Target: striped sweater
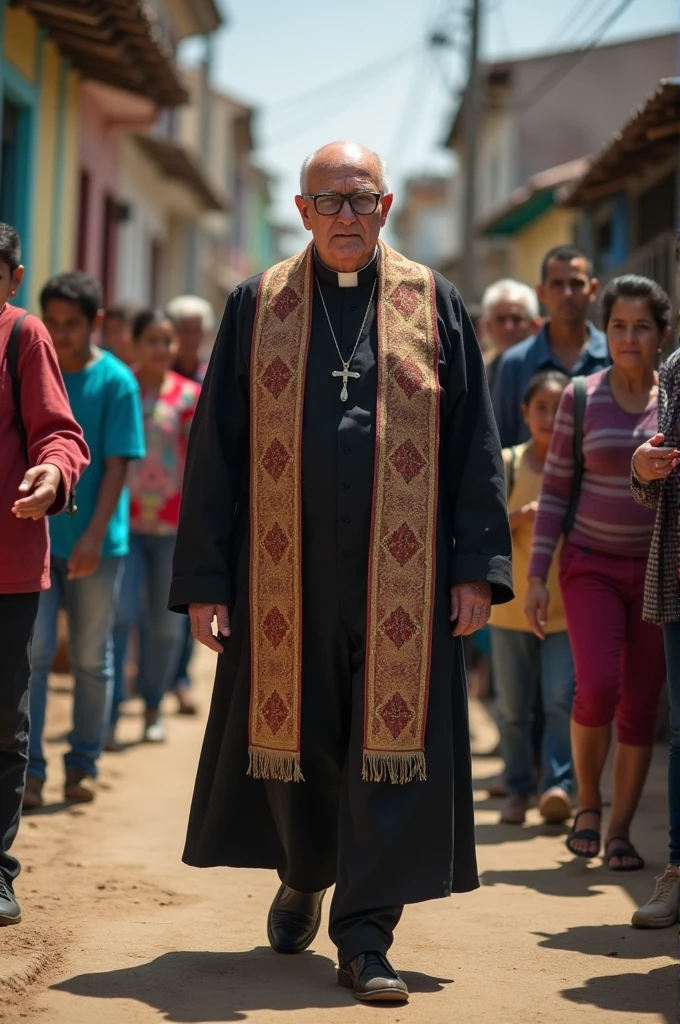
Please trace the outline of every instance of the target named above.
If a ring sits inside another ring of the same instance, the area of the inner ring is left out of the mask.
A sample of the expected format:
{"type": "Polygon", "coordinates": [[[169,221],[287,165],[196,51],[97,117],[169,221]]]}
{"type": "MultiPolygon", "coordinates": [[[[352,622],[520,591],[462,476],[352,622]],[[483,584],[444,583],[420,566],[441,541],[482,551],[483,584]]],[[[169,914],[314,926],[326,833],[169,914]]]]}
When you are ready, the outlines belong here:
{"type": "MultiPolygon", "coordinates": [[[[642,442],[655,434],[657,421],[657,400],[652,398],[643,414],[626,412],[615,400],[609,386],[608,369],[587,377],[587,397],[583,434],[584,474],[574,528],[569,536],[570,542],[599,552],[626,557],[646,557],[649,551],[655,519],[653,511],[636,504],[630,492],[630,465],[632,454],[642,442]]],[[[557,414],[550,450],[544,470],[539,508],[535,524],[529,575],[546,579],[559,540],[573,485],[574,463],[573,457],[574,403],[573,384],[565,389],[557,414]]]]}

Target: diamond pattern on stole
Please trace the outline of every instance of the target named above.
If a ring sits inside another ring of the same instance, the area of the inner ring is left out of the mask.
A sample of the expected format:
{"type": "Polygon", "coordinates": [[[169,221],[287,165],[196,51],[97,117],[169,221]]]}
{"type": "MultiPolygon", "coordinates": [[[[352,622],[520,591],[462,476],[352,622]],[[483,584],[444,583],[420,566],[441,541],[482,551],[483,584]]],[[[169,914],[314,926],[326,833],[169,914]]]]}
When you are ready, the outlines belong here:
{"type": "Polygon", "coordinates": [[[249,739],[250,775],[287,780],[300,780],[299,749],[301,637],[301,578],[299,540],[300,520],[300,449],[305,367],[310,314],[309,305],[303,298],[309,289],[312,253],[308,251],[272,268],[262,277],[252,343],[251,364],[251,701],[249,739]]]}
{"type": "MultiPolygon", "coordinates": [[[[424,749],[433,611],[437,493],[439,385],[436,316],[433,275],[381,243],[378,291],[378,379],[374,508],[369,567],[363,778],[403,783],[426,777],[424,749]]],[[[300,505],[302,412],[311,305],[312,246],[264,274],[260,289],[252,347],[251,482],[251,661],[250,775],[300,782],[301,618],[300,505]]]]}
{"type": "MultiPolygon", "coordinates": [[[[433,277],[430,271],[388,250],[378,309],[379,356],[373,537],[370,554],[365,709],[364,778],[402,782],[426,778],[424,746],[430,667],[434,590],[439,422],[438,343],[433,277]]],[[[381,242],[381,256],[387,255],[381,242]]]]}

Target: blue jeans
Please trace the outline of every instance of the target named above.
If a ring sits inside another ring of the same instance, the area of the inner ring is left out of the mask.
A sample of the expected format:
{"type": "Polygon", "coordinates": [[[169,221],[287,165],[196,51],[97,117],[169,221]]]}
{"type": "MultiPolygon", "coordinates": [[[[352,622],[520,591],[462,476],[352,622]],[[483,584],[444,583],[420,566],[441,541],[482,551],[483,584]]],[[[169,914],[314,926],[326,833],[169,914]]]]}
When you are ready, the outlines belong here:
{"type": "Polygon", "coordinates": [[[157,711],[164,695],[173,685],[184,639],[183,618],[169,611],[167,605],[172,573],[172,560],[176,536],[156,536],[132,533],[130,537],[130,551],[126,559],[114,623],[114,653],[115,673],[114,698],[111,719],[113,725],[117,719],[120,704],[124,698],[125,686],[124,670],[130,631],[134,625],[141,625],[140,664],[138,689],[149,711],[157,711]]]}
{"type": "Polygon", "coordinates": [[[680,866],[680,621],[663,624],[670,709],[670,737],[668,775],[669,838],[669,863],[680,866]]]}
{"type": "Polygon", "coordinates": [[[194,640],[191,630],[191,622],[188,616],[184,617],[183,631],[184,635],[180,658],[176,672],[173,687],[191,685],[191,680],[189,674],[189,665],[193,654],[194,640]]]}
{"type": "Polygon", "coordinates": [[[573,788],[573,769],[570,738],[570,719],[575,686],[573,659],[567,631],[554,633],[541,640],[532,633],[491,627],[491,655],[497,696],[502,754],[505,762],[508,791],[512,794],[529,795],[534,789],[533,768],[534,760],[531,727],[531,720],[539,685],[543,702],[545,722],[542,752],[542,776],[539,788],[541,793],[557,785],[570,795],[573,788]]]}
{"type": "Polygon", "coordinates": [[[65,606],[68,618],[70,666],[74,677],[73,729],[68,738],[70,749],[64,757],[66,768],[79,769],[95,779],[103,741],[105,726],[108,721],[113,683],[112,621],[120,576],[121,558],[102,558],[96,571],[90,576],[74,580],[67,580],[67,560],[51,557],[51,588],[41,593],[32,649],[32,669],[29,688],[30,725],[28,774],[46,779],[46,763],[42,746],[47,700],[48,678],[57,647],[57,623],[60,607],[65,606]]]}

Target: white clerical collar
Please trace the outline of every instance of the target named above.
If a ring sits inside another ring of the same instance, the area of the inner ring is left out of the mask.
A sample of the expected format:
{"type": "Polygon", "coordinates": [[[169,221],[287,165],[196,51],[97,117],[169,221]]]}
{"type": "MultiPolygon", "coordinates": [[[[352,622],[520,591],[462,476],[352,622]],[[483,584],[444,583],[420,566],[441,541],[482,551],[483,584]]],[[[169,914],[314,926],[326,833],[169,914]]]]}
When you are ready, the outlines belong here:
{"type": "Polygon", "coordinates": [[[328,267],[320,258],[318,252],[315,247],[314,253],[320,278],[325,281],[341,288],[355,287],[373,280],[377,272],[378,249],[377,245],[373,255],[366,265],[354,272],[338,272],[328,267]]]}

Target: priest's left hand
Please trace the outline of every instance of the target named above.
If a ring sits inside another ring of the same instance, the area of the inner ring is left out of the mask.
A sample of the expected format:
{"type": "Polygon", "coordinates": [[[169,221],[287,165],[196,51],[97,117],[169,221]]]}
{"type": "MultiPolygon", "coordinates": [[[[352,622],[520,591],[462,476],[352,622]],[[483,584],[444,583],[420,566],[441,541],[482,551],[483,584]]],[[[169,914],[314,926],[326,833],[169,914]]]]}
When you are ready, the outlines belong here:
{"type": "Polygon", "coordinates": [[[456,624],[453,632],[453,636],[462,636],[469,635],[482,628],[487,623],[490,616],[492,591],[489,583],[462,583],[451,588],[451,621],[456,624]]]}

